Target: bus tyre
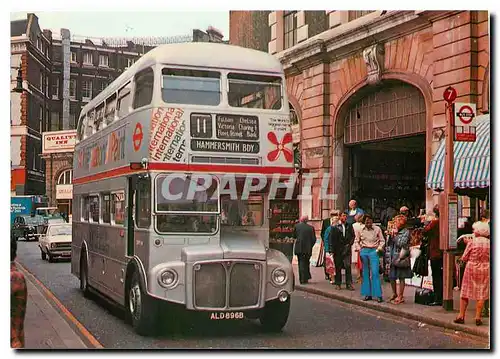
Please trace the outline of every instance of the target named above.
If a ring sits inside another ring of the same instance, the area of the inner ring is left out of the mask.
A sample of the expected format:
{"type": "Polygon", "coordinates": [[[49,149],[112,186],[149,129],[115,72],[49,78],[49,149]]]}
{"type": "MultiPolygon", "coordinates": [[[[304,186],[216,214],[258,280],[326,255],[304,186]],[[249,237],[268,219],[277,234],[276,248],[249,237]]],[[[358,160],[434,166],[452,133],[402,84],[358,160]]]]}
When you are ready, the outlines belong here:
{"type": "Polygon", "coordinates": [[[154,334],[156,329],[157,319],[159,314],[157,310],[158,306],[158,302],[153,298],[143,292],[140,285],[138,273],[134,271],[131,278],[127,296],[128,302],[127,304],[129,317],[134,329],[139,335],[146,336],[150,336],[154,334]]]}
{"type": "Polygon", "coordinates": [[[279,332],[286,324],[289,314],[291,300],[290,296],[287,301],[281,303],[278,299],[271,301],[267,302],[263,309],[259,319],[261,324],[266,331],[275,332],[279,332]]]}
{"type": "Polygon", "coordinates": [[[80,259],[80,289],[85,297],[88,298],[90,294],[90,292],[88,282],[88,270],[86,261],[84,260],[84,256],[82,255],[80,259]]]}

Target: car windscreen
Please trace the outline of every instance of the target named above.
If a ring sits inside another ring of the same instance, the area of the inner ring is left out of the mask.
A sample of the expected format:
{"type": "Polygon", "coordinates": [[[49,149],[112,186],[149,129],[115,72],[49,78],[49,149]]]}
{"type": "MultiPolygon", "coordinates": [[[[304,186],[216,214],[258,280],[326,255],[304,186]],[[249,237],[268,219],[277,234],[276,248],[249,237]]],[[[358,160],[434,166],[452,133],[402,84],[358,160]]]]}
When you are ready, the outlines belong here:
{"type": "Polygon", "coordinates": [[[48,234],[50,236],[72,235],[72,228],[69,224],[68,226],[53,226],[49,227],[48,234]]]}

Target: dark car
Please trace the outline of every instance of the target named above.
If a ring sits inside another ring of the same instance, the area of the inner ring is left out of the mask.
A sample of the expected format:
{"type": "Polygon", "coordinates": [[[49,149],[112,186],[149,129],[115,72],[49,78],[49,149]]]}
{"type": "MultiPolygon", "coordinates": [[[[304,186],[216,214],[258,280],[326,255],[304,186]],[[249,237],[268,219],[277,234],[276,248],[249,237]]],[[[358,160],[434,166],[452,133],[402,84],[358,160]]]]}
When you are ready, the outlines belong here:
{"type": "Polygon", "coordinates": [[[23,216],[17,216],[14,220],[12,228],[12,234],[15,240],[18,240],[19,238],[23,238],[27,241],[33,240],[37,240],[39,232],[41,227],[44,223],[44,218],[41,216],[30,216],[27,215],[23,216]]]}

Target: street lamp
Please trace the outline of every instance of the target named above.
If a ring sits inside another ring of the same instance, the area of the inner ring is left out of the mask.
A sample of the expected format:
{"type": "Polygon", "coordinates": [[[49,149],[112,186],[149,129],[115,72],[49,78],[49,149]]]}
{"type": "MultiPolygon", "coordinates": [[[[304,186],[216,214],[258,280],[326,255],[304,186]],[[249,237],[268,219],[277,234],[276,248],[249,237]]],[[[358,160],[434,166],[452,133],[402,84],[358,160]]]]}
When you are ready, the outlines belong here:
{"type": "Polygon", "coordinates": [[[12,92],[18,93],[22,93],[23,92],[23,88],[22,71],[20,67],[18,70],[18,74],[16,78],[16,86],[13,90],[12,88],[12,92]]]}

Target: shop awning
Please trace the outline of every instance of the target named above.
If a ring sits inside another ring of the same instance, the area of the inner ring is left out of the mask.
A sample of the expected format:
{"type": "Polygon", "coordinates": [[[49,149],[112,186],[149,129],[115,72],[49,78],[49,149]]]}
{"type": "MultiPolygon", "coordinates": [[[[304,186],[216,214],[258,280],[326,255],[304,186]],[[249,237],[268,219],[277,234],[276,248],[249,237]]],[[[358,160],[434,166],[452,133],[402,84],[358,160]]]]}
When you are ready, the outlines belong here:
{"type": "MultiPolygon", "coordinates": [[[[482,115],[477,117],[476,128],[476,142],[454,142],[454,188],[469,189],[486,188],[490,187],[490,115],[482,115]]],[[[445,147],[445,141],[442,140],[439,148],[430,164],[427,180],[427,185],[429,189],[442,190],[444,186],[444,169],[445,147]]]]}

